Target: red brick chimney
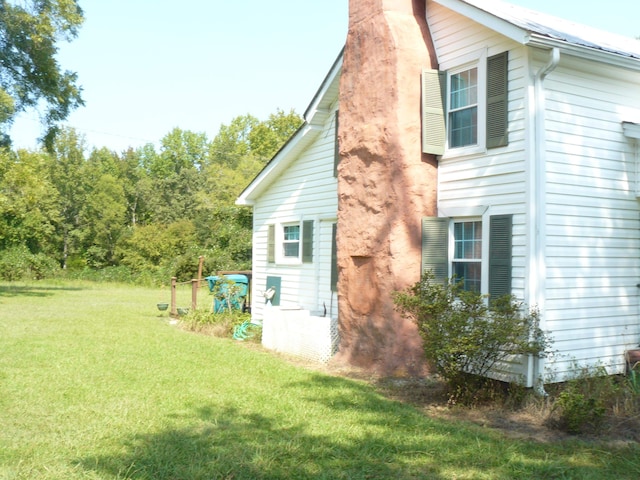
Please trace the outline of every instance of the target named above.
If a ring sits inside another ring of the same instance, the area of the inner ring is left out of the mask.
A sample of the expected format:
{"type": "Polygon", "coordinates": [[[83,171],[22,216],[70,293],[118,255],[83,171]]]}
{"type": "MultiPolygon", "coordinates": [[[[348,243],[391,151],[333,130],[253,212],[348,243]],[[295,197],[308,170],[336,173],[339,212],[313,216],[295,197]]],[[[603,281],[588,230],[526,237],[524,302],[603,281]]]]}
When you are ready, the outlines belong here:
{"type": "Polygon", "coordinates": [[[436,57],[425,19],[425,0],[349,0],[349,26],[340,84],[338,193],[339,197],[337,245],[339,275],[338,294],[341,343],[336,361],[359,366],[384,375],[416,375],[425,371],[421,341],[416,326],[395,312],[391,293],[416,282],[420,276],[421,254],[421,217],[436,215],[436,191],[437,169],[435,157],[421,153],[421,72],[423,68],[437,68],[436,57]]]}

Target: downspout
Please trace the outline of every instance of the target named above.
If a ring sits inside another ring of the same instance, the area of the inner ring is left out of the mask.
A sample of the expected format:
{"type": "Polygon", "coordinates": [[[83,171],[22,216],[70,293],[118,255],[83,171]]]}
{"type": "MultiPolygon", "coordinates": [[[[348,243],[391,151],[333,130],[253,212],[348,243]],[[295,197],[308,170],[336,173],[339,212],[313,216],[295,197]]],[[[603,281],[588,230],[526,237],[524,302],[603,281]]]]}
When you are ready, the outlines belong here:
{"type": "MultiPolygon", "coordinates": [[[[532,215],[531,227],[535,230],[530,232],[532,237],[530,280],[529,284],[530,292],[530,301],[540,314],[540,327],[544,332],[546,323],[545,314],[546,264],[545,254],[546,246],[546,157],[545,134],[545,102],[544,79],[558,66],[560,59],[560,50],[555,46],[551,51],[548,63],[539,69],[534,78],[534,94],[533,117],[534,130],[533,135],[534,151],[530,196],[532,215]]],[[[544,358],[535,358],[531,356],[528,363],[528,379],[535,387],[539,394],[546,395],[543,379],[540,377],[544,371],[544,358]]]]}

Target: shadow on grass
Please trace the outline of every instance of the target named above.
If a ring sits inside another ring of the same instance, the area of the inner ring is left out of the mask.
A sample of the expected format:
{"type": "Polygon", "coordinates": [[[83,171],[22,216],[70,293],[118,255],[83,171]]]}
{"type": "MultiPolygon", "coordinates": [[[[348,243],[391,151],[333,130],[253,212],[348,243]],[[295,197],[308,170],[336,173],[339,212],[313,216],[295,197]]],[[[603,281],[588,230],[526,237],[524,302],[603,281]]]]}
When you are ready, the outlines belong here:
{"type": "Polygon", "coordinates": [[[18,285],[4,284],[0,286],[0,296],[13,297],[23,296],[26,297],[46,297],[53,296],[56,292],[63,291],[78,291],[83,289],[76,287],[67,287],[43,286],[31,285],[27,286],[23,285],[18,285]]]}
{"type": "MultiPolygon", "coordinates": [[[[406,447],[393,444],[382,438],[352,440],[308,433],[305,423],[290,427],[282,427],[277,420],[261,414],[241,413],[232,408],[217,410],[210,406],[199,410],[198,426],[179,429],[170,429],[153,434],[136,436],[125,443],[125,454],[86,459],[81,462],[82,467],[95,472],[100,476],[107,474],[115,478],[167,480],[172,479],[319,479],[416,478],[404,474],[400,463],[394,465],[393,456],[382,452],[393,452],[406,447]]],[[[443,479],[435,471],[428,469],[424,473],[436,480],[443,479]]]]}
{"type": "MultiPolygon", "coordinates": [[[[118,453],[81,459],[79,463],[81,467],[102,477],[137,480],[202,479],[411,479],[421,478],[439,480],[459,475],[471,478],[593,478],[600,465],[575,457],[577,449],[571,449],[566,456],[540,445],[524,442],[508,442],[477,429],[430,419],[411,407],[385,399],[366,386],[344,379],[318,375],[305,382],[286,385],[285,390],[303,403],[309,403],[309,414],[286,417],[281,407],[271,415],[262,407],[253,412],[250,405],[235,407],[202,406],[191,410],[187,416],[174,416],[173,420],[190,425],[124,438],[118,453]],[[324,417],[321,422],[311,415],[324,417]]],[[[285,398],[274,396],[273,405],[285,398]]]]}

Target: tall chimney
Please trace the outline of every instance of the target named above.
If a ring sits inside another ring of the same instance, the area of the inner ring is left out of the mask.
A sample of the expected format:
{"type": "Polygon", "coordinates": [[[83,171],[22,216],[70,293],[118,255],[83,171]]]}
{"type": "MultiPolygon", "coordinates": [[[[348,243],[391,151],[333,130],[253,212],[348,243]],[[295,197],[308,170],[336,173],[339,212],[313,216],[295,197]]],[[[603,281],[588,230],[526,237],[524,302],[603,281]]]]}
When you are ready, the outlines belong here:
{"type": "Polygon", "coordinates": [[[422,344],[416,325],[395,312],[391,294],[419,281],[421,260],[421,217],[436,215],[437,167],[434,156],[421,153],[421,72],[423,68],[437,68],[436,56],[426,22],[425,0],[349,0],[349,26],[340,82],[338,200],[337,250],[339,275],[338,295],[341,344],[336,360],[365,368],[384,375],[413,375],[425,372],[422,344]]]}

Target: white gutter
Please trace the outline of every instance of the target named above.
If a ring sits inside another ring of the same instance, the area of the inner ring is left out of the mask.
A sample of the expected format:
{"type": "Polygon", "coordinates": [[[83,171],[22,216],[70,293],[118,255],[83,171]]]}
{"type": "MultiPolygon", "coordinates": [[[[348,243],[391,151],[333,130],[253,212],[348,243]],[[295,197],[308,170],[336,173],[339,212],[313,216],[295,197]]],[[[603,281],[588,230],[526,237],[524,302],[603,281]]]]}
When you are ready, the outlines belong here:
{"type": "Polygon", "coordinates": [[[564,40],[553,39],[545,36],[533,33],[526,45],[534,47],[549,48],[556,49],[561,48],[564,55],[569,55],[589,60],[600,62],[617,67],[636,71],[640,70],[640,61],[637,56],[628,55],[581,45],[572,44],[564,40]]]}
{"type": "MultiPolygon", "coordinates": [[[[546,228],[546,157],[545,134],[545,101],[544,80],[557,66],[560,60],[560,49],[555,47],[551,50],[549,62],[539,69],[534,78],[533,123],[533,129],[534,157],[532,161],[529,195],[529,199],[531,208],[529,233],[531,238],[529,288],[529,303],[538,310],[540,315],[540,328],[545,331],[545,309],[546,265],[545,256],[546,244],[545,240],[546,228]]],[[[538,358],[531,356],[528,362],[527,380],[530,386],[537,382],[536,389],[538,393],[545,394],[544,389],[543,379],[539,378],[544,372],[544,359],[538,358]]]]}

